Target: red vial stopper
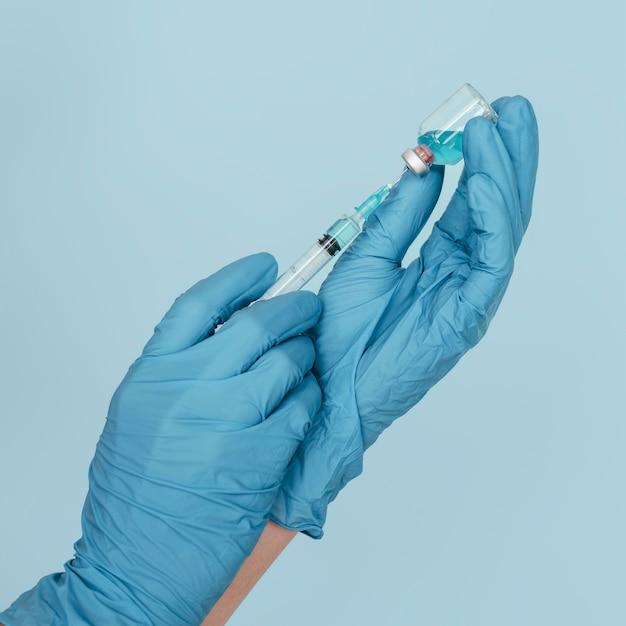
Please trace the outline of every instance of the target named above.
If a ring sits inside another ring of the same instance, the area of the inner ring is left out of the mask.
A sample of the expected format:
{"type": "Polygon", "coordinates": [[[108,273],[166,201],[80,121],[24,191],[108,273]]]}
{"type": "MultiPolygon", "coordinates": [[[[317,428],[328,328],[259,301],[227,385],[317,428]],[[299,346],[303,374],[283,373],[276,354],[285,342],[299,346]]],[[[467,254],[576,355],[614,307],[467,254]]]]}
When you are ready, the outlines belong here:
{"type": "Polygon", "coordinates": [[[422,161],[422,162],[428,166],[432,164],[434,160],[434,156],[431,150],[425,144],[421,144],[414,148],[414,151],[417,155],[422,161]]]}

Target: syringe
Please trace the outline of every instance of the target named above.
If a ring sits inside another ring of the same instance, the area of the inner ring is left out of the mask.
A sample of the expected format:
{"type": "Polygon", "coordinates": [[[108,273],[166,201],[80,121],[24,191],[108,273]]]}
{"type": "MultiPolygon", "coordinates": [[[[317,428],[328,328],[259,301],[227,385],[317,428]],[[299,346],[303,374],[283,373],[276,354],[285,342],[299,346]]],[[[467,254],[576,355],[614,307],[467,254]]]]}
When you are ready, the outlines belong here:
{"type": "MultiPolygon", "coordinates": [[[[462,141],[465,125],[472,118],[481,116],[497,122],[497,115],[487,101],[470,85],[466,83],[452,95],[424,121],[420,128],[417,146],[406,150],[401,155],[407,170],[418,176],[425,175],[433,164],[447,165],[457,163],[462,157],[462,141]]],[[[313,246],[281,275],[273,286],[263,295],[262,300],[281,294],[300,289],[334,257],[349,246],[362,230],[366,220],[386,198],[398,179],[394,183],[383,185],[356,207],[350,215],[345,215],[335,222],[317,241],[313,246]]]]}
{"type": "Polygon", "coordinates": [[[383,185],[369,196],[360,204],[356,206],[351,214],[342,216],[329,228],[324,233],[310,249],[296,261],[281,275],[270,289],[263,295],[262,299],[301,289],[311,279],[334,257],[350,245],[363,229],[364,224],[367,219],[386,198],[395,183],[383,185]]]}

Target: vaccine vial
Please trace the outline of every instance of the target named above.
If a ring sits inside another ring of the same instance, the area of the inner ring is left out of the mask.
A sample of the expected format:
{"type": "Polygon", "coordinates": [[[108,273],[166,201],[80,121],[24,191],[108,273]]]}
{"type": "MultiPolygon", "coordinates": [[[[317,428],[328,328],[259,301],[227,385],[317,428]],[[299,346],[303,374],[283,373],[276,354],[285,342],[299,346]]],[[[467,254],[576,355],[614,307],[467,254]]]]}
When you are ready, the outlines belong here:
{"type": "Polygon", "coordinates": [[[423,121],[420,127],[416,147],[405,151],[402,156],[408,168],[417,174],[427,173],[431,164],[453,165],[461,161],[463,154],[463,135],[465,126],[470,119],[481,116],[497,122],[497,115],[491,106],[480,94],[476,89],[466,82],[423,121]]]}

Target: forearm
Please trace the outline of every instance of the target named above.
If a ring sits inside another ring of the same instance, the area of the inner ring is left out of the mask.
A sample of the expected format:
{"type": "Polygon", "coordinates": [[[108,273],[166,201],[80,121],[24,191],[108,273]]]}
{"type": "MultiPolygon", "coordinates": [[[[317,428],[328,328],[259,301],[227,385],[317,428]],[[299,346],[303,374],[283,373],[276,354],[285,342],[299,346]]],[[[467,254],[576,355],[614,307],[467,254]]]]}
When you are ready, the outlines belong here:
{"type": "Polygon", "coordinates": [[[200,626],[224,626],[248,594],[297,533],[286,529],[270,521],[264,530],[256,546],[244,563],[229,586],[200,626]]]}

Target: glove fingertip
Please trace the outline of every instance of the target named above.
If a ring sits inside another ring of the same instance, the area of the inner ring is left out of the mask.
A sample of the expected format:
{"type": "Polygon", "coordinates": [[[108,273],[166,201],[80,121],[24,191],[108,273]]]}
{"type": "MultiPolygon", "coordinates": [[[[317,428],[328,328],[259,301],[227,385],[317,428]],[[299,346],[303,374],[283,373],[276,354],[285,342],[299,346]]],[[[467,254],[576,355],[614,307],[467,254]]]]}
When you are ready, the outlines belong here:
{"type": "Polygon", "coordinates": [[[492,135],[495,129],[495,124],[490,120],[484,117],[481,116],[470,119],[466,124],[464,134],[464,147],[469,147],[478,140],[486,138],[492,135]]]}
{"type": "Polygon", "coordinates": [[[517,95],[507,99],[507,101],[499,110],[498,127],[518,133],[525,132],[537,136],[538,132],[537,120],[533,105],[528,99],[521,95],[517,95]]]}
{"type": "Polygon", "coordinates": [[[520,117],[535,121],[536,117],[533,105],[527,98],[521,95],[515,95],[508,100],[506,107],[507,111],[512,112],[520,117]]]}
{"type": "Polygon", "coordinates": [[[268,252],[263,251],[246,256],[242,261],[251,266],[251,270],[256,274],[260,274],[265,279],[269,281],[274,282],[277,276],[278,270],[278,264],[274,256],[268,252]]]}
{"type": "Polygon", "coordinates": [[[422,193],[425,188],[427,189],[441,182],[445,171],[445,167],[441,165],[433,164],[430,168],[428,172],[422,175],[417,175],[407,169],[403,174],[394,189],[399,190],[405,188],[422,193]]]}
{"type": "Polygon", "coordinates": [[[318,295],[310,291],[304,290],[300,290],[277,296],[275,300],[282,299],[291,306],[297,307],[298,313],[298,317],[304,321],[308,321],[311,327],[318,322],[322,312],[322,305],[321,300],[318,295]]]}
{"type": "Polygon", "coordinates": [[[502,96],[491,103],[492,108],[495,110],[498,115],[499,115],[502,109],[511,98],[510,96],[502,96]]]}

